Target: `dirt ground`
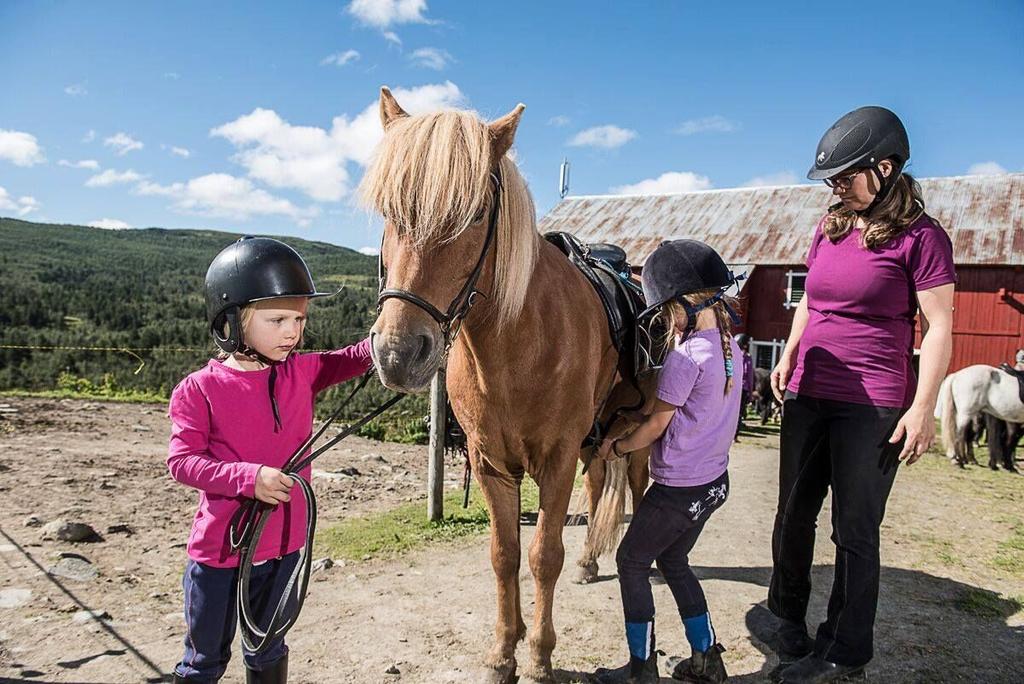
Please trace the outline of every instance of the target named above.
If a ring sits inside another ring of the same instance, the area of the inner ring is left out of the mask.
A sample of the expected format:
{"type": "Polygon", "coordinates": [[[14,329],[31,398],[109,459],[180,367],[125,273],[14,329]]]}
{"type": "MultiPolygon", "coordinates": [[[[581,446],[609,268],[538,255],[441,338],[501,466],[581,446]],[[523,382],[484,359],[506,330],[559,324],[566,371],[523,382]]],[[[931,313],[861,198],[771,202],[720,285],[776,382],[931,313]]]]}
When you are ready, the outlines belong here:
{"type": "MultiPolygon", "coordinates": [[[[180,657],[183,626],[180,581],[195,495],[169,478],[163,462],[169,425],[161,407],[66,400],[2,398],[0,412],[0,681],[67,682],[159,682],[180,657]],[[102,540],[76,543],[43,539],[43,525],[59,519],[89,523],[102,540]],[[79,580],[46,572],[52,568],[94,568],[96,577],[79,580]],[[84,610],[101,611],[102,620],[90,619],[84,610]]],[[[899,474],[883,529],[881,591],[876,629],[876,656],[867,673],[876,682],[1024,682],[1024,583],[1019,565],[993,562],[1024,519],[1024,477],[974,468],[962,473],[936,456],[899,474]]],[[[413,551],[397,558],[342,564],[315,574],[303,614],[290,634],[292,682],[480,682],[479,662],[490,644],[495,608],[487,538],[476,537],[413,551]]],[[[774,622],[763,605],[771,566],[770,535],[776,496],[777,439],[768,434],[745,437],[733,453],[731,499],[711,520],[691,558],[706,591],[729,671],[736,681],[763,681],[777,661],[766,643],[774,622]]],[[[314,483],[323,525],[421,498],[425,487],[425,449],[352,438],[317,462],[314,483]]],[[[559,642],[554,655],[558,682],[586,681],[585,674],[600,665],[619,665],[625,654],[613,560],[602,559],[601,582],[583,587],[568,581],[586,529],[572,526],[565,531],[567,566],[557,591],[556,620],[559,642]]],[[[816,552],[811,622],[822,618],[831,580],[832,548],[826,509],[816,552]]],[[[685,641],[667,587],[655,585],[660,647],[670,654],[683,653],[685,641]]],[[[525,613],[532,613],[533,582],[525,561],[521,575],[525,613]]],[[[237,651],[224,682],[245,681],[237,651]]],[[[533,528],[523,527],[524,545],[532,536],[533,528]]],[[[451,487],[462,471],[451,468],[451,487]]]]}

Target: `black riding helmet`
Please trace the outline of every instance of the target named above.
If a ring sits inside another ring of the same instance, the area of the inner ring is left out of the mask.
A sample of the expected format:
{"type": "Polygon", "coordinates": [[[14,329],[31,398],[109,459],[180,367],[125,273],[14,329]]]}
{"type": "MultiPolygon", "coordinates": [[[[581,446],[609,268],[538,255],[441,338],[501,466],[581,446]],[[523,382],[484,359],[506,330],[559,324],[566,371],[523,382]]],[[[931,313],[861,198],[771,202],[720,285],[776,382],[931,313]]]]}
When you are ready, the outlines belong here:
{"type": "Polygon", "coordinates": [[[286,244],[272,238],[245,236],[221,251],[214,259],[208,269],[205,281],[205,290],[208,320],[211,332],[218,347],[228,353],[247,350],[242,333],[240,317],[241,307],[257,301],[282,297],[323,297],[332,293],[317,292],[307,265],[298,253],[286,244]],[[226,322],[228,335],[224,336],[226,322]]]}
{"type": "MultiPolygon", "coordinates": [[[[645,316],[672,300],[678,301],[688,313],[688,336],[696,322],[696,314],[720,301],[726,290],[739,279],[729,269],[719,254],[705,243],[690,238],[663,242],[647,259],[642,270],[642,287],[647,305],[641,316],[645,316]],[[695,307],[682,300],[683,295],[710,289],[718,290],[717,294],[695,307]]],[[[726,308],[735,322],[739,322],[738,316],[726,303],[726,308]]]]}
{"type": "Polygon", "coordinates": [[[825,180],[850,169],[871,169],[878,180],[880,189],[871,205],[866,209],[857,213],[867,214],[887,197],[910,157],[910,145],[907,131],[897,115],[884,107],[874,106],[864,106],[844,115],[829,128],[818,143],[815,160],[807,175],[809,180],[825,180]],[[894,170],[886,179],[876,167],[885,158],[894,162],[894,170]]]}

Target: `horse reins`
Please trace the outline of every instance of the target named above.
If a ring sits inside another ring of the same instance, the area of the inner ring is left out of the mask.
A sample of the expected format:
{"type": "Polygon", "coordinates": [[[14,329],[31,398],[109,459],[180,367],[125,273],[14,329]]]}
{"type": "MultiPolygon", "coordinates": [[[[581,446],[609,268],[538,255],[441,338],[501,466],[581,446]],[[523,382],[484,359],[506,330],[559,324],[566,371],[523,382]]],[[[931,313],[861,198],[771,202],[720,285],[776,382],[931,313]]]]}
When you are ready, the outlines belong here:
{"type": "Polygon", "coordinates": [[[299,552],[300,557],[283,591],[266,629],[260,629],[253,615],[249,592],[250,575],[261,535],[272,511],[275,507],[255,499],[250,500],[240,508],[229,530],[231,549],[241,554],[237,587],[237,609],[243,645],[253,653],[261,653],[275,640],[284,636],[297,620],[304,602],[312,567],[312,546],[316,525],[316,503],[311,485],[299,473],[326,451],[393,406],[407,395],[398,394],[376,408],[304,457],[303,456],[350,403],[353,398],[367,383],[374,371],[371,367],[346,398],[315,433],[311,434],[293,453],[281,470],[295,482],[303,492],[306,504],[307,524],[305,544],[299,552]],[[296,609],[288,615],[287,605],[297,584],[296,609]]]}

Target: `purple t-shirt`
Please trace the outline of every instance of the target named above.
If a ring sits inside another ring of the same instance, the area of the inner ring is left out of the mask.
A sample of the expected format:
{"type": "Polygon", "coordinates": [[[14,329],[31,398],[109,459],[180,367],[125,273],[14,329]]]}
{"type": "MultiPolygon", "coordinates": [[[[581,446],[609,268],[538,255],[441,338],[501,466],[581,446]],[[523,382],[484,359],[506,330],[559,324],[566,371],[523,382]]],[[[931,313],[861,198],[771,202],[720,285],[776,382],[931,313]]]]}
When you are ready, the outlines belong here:
{"type": "Polygon", "coordinates": [[[956,282],[951,240],[944,230],[925,214],[900,234],[879,248],[867,249],[860,244],[860,231],[855,229],[834,244],[824,236],[819,222],[807,258],[806,296],[809,316],[807,326],[800,340],[796,365],[787,389],[805,396],[884,407],[909,407],[917,387],[911,361],[914,338],[914,317],[917,311],[916,292],[956,282]]]}
{"type": "MultiPolygon", "coordinates": [[[[730,449],[738,421],[741,395],[740,378],[734,376],[734,385],[727,396],[724,392],[726,380],[723,354],[719,330],[715,328],[693,333],[687,340],[669,352],[660,373],[657,394],[658,398],[677,407],[665,432],[653,445],[650,460],[650,474],[654,481],[667,486],[682,487],[706,484],[721,476],[727,469],[730,449]]],[[[730,340],[734,366],[738,371],[742,353],[734,340],[730,340]]]]}

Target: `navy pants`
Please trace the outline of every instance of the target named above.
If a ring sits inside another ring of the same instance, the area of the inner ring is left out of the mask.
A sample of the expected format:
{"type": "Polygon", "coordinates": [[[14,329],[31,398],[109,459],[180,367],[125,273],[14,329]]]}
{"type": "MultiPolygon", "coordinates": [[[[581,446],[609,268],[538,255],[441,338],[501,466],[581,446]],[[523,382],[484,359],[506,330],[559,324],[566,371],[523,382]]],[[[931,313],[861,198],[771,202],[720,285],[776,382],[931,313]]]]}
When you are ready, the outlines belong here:
{"type": "Polygon", "coordinates": [[[787,393],[784,405],[780,442],[779,500],[772,541],[773,567],[767,606],[778,617],[802,623],[805,619],[810,593],[817,518],[828,490],[832,490],[832,539],[836,548],[833,584],[826,619],[818,628],[814,651],[829,662],[850,666],[862,666],[873,657],[873,635],[880,576],[879,531],[889,493],[895,478],[902,443],[888,444],[903,409],[825,400],[787,393]]]}
{"type": "Polygon", "coordinates": [[[627,623],[653,622],[655,610],[649,577],[651,565],[656,562],[673,595],[681,618],[685,620],[708,612],[705,596],[687,558],[711,513],[724,503],[728,494],[728,473],[707,484],[691,487],[674,487],[653,483],[645,494],[618,548],[616,558],[625,619],[627,623]]]}
{"type": "MultiPolygon", "coordinates": [[[[183,581],[186,628],[184,657],[174,670],[178,675],[197,682],[216,682],[223,676],[229,662],[237,624],[236,594],[239,568],[216,568],[191,560],[187,564],[183,581]]],[[[281,558],[256,565],[251,569],[249,590],[256,622],[261,629],[266,629],[299,557],[298,550],[281,558]]],[[[283,636],[258,655],[242,651],[246,668],[259,671],[274,663],[288,653],[283,636]]],[[[294,611],[294,598],[288,607],[294,611]]]]}

